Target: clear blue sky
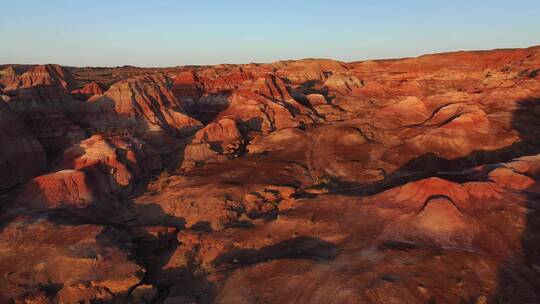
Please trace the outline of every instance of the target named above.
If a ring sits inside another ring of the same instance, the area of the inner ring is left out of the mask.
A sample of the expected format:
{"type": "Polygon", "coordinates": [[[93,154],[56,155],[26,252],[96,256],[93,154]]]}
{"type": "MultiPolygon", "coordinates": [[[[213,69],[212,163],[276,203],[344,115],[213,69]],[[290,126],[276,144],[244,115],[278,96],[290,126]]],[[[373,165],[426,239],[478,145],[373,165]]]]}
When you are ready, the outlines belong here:
{"type": "Polygon", "coordinates": [[[337,0],[286,1],[280,0],[252,1],[225,0],[221,1],[125,0],[0,0],[0,63],[53,63],[82,66],[113,66],[127,64],[141,66],[167,66],[197,64],[264,62],[312,57],[350,61],[366,59],[415,56],[419,54],[455,50],[486,49],[506,47],[524,47],[540,44],[540,0],[503,1],[499,0],[392,0],[367,1],[337,0]]]}

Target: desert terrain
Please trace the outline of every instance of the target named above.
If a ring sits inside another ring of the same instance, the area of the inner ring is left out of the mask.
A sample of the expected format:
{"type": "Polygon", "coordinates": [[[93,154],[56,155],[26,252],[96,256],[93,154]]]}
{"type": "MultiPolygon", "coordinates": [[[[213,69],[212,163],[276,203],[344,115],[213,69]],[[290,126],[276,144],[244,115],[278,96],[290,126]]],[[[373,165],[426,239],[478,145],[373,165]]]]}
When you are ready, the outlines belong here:
{"type": "Polygon", "coordinates": [[[432,54],[413,58],[350,62],[310,59],[259,64],[141,68],[127,66],[107,68],[9,64],[0,66],[0,303],[497,303],[540,303],[540,47],[432,54]]]}

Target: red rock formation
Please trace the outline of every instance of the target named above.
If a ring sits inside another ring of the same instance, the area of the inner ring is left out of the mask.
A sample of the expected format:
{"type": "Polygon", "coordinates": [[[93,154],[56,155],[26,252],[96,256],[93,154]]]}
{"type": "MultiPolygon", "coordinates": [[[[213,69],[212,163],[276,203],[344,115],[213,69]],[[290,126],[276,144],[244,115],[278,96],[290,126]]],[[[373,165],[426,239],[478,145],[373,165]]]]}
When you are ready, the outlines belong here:
{"type": "Polygon", "coordinates": [[[2,89],[7,86],[9,86],[13,83],[17,81],[18,77],[17,73],[14,67],[10,65],[10,66],[7,67],[1,70],[0,71],[0,89],[2,89]]]}
{"type": "Polygon", "coordinates": [[[0,166],[8,175],[0,175],[0,181],[6,188],[25,182],[2,195],[0,238],[3,248],[0,254],[0,301],[71,302],[82,301],[192,303],[453,303],[470,302],[539,303],[540,228],[537,213],[540,190],[540,47],[526,49],[446,53],[403,59],[347,63],[314,59],[257,64],[160,69],[116,68],[76,68],[17,66],[0,71],[3,101],[0,105],[0,166]],[[51,154],[48,173],[43,171],[45,160],[38,144],[25,128],[24,122],[51,154]],[[74,99],[71,94],[88,94],[87,102],[74,99]],[[108,89],[101,93],[91,81],[106,85],[108,89]]]}
{"type": "Polygon", "coordinates": [[[26,89],[34,87],[54,87],[58,89],[62,89],[67,90],[73,86],[74,80],[69,72],[68,72],[62,67],[58,65],[49,64],[47,65],[39,65],[32,69],[24,73],[14,82],[7,86],[6,91],[13,91],[26,89]]]}
{"type": "Polygon", "coordinates": [[[88,207],[96,199],[88,178],[86,173],[82,171],[70,169],[65,169],[49,174],[39,176],[35,178],[26,185],[22,194],[19,200],[20,205],[24,205],[32,209],[41,209],[56,208],[68,206],[73,206],[77,208],[81,208],[88,207]]]}
{"type": "Polygon", "coordinates": [[[198,78],[194,70],[188,70],[180,73],[175,77],[174,84],[174,92],[177,96],[188,97],[195,99],[199,98],[201,93],[201,88],[199,87],[198,78]]]}
{"type": "Polygon", "coordinates": [[[97,202],[114,201],[116,197],[121,197],[129,195],[138,183],[162,168],[162,162],[157,152],[143,142],[134,138],[106,137],[95,135],[66,150],[63,154],[53,173],[36,177],[26,185],[15,203],[20,207],[32,209],[74,208],[86,208],[97,202]]]}
{"type": "MultiPolygon", "coordinates": [[[[154,150],[143,142],[133,138],[126,138],[118,137],[106,138],[100,135],[93,135],[93,136],[70,148],[65,151],[61,161],[57,167],[58,169],[97,170],[102,174],[109,177],[109,183],[112,190],[116,190],[123,187],[131,187],[137,180],[149,175],[153,172],[160,170],[162,167],[160,156],[154,150]]],[[[93,174],[99,174],[97,171],[93,174]]]]}
{"type": "Polygon", "coordinates": [[[83,86],[82,88],[71,91],[71,94],[75,96],[76,98],[80,98],[86,100],[92,96],[94,95],[103,94],[103,90],[101,86],[97,83],[93,81],[83,86]]]}
{"type": "Polygon", "coordinates": [[[203,165],[206,161],[218,161],[236,157],[242,148],[243,142],[242,136],[236,126],[236,123],[230,119],[223,119],[209,124],[195,134],[190,144],[185,147],[183,157],[181,168],[185,169],[189,169],[194,167],[203,165]]]}
{"type": "Polygon", "coordinates": [[[257,79],[253,81],[246,81],[237,89],[231,97],[231,103],[228,109],[220,113],[219,118],[229,118],[246,125],[249,129],[257,131],[268,132],[284,128],[297,126],[301,124],[313,122],[317,119],[310,110],[306,108],[292,98],[288,91],[284,81],[272,75],[267,75],[262,78],[257,79]]]}
{"type": "Polygon", "coordinates": [[[16,112],[26,124],[31,132],[41,143],[51,158],[68,146],[83,139],[86,135],[81,127],[71,121],[68,117],[67,109],[75,102],[68,93],[73,86],[74,80],[69,72],[57,65],[44,65],[35,67],[25,72],[13,82],[5,88],[4,92],[13,97],[9,98],[8,103],[16,112]]]}
{"type": "Polygon", "coordinates": [[[177,100],[170,89],[171,85],[170,81],[167,77],[160,75],[154,75],[125,80],[115,84],[105,92],[105,96],[113,100],[114,111],[119,115],[121,120],[125,120],[127,125],[125,127],[132,125],[136,129],[155,131],[165,131],[171,135],[181,137],[189,135],[202,127],[198,121],[186,115],[183,110],[181,103],[177,100]]]}

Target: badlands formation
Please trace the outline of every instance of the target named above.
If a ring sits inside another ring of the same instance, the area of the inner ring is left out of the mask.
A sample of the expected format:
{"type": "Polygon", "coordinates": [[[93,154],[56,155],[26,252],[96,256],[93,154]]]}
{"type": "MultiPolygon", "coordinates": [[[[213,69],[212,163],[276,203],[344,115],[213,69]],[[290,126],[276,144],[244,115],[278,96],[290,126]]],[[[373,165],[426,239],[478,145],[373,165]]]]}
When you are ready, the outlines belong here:
{"type": "Polygon", "coordinates": [[[311,59],[260,64],[199,66],[170,68],[79,68],[54,65],[2,65],[0,73],[0,303],[494,303],[540,303],[540,46],[523,49],[444,53],[404,59],[351,62],[311,59]]]}

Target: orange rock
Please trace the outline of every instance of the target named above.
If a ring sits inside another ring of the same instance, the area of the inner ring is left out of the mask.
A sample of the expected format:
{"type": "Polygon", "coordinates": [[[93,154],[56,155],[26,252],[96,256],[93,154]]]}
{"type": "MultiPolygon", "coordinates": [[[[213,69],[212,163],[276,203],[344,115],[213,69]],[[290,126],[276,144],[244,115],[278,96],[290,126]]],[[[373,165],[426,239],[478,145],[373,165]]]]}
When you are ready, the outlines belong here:
{"type": "Polygon", "coordinates": [[[243,139],[233,120],[225,118],[209,124],[200,130],[194,135],[190,144],[185,147],[183,154],[183,161],[181,167],[184,169],[189,169],[203,164],[208,161],[218,161],[236,157],[243,143],[243,139]]]}
{"type": "Polygon", "coordinates": [[[199,87],[198,80],[197,76],[193,70],[189,70],[182,72],[177,75],[174,81],[174,93],[178,96],[184,97],[199,98],[201,93],[201,89],[199,87]]]}
{"type": "Polygon", "coordinates": [[[513,171],[513,170],[506,168],[497,168],[489,173],[488,177],[499,185],[505,187],[516,190],[524,190],[532,186],[535,182],[534,180],[526,176],[513,171]]]}
{"type": "Polygon", "coordinates": [[[310,104],[310,105],[315,106],[327,104],[327,102],[324,96],[320,94],[310,94],[306,96],[310,104]]]}
{"type": "Polygon", "coordinates": [[[103,90],[99,84],[93,81],[76,90],[71,91],[71,94],[81,98],[86,99],[85,100],[94,95],[103,94],[103,90]]]}
{"type": "Polygon", "coordinates": [[[169,88],[171,85],[171,80],[164,76],[160,75],[153,75],[124,80],[113,85],[104,93],[108,98],[112,99],[114,111],[120,115],[120,119],[125,120],[125,127],[132,125],[140,130],[155,131],[165,131],[171,135],[181,137],[189,135],[202,127],[198,121],[184,114],[181,103],[176,98],[169,88]]]}
{"type": "Polygon", "coordinates": [[[63,207],[64,206],[81,208],[86,207],[92,203],[95,199],[93,190],[85,173],[77,170],[64,170],[49,174],[40,176],[35,178],[26,185],[22,194],[18,199],[18,204],[35,208],[43,209],[63,207]]]}
{"type": "Polygon", "coordinates": [[[61,161],[56,168],[61,169],[75,169],[90,172],[101,179],[108,180],[110,186],[113,191],[121,191],[122,188],[130,188],[138,180],[162,168],[161,160],[157,152],[142,141],[127,137],[105,137],[101,135],[93,135],[93,136],[70,148],[65,151],[61,161]]]}
{"type": "Polygon", "coordinates": [[[39,65],[22,74],[17,82],[13,83],[5,89],[8,91],[13,91],[21,89],[28,89],[33,87],[50,86],[63,90],[67,90],[72,87],[74,81],[72,75],[59,65],[51,64],[46,65],[39,65]]]}

